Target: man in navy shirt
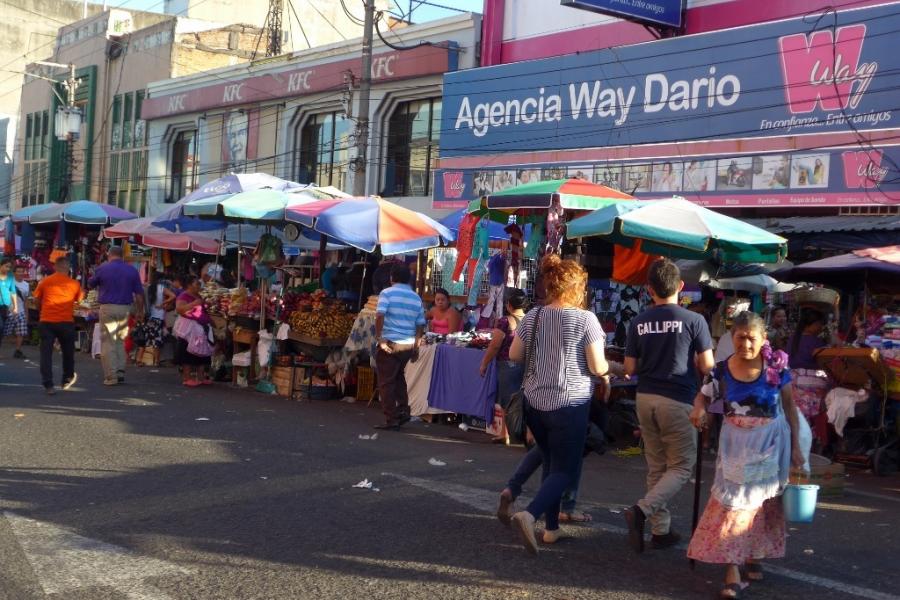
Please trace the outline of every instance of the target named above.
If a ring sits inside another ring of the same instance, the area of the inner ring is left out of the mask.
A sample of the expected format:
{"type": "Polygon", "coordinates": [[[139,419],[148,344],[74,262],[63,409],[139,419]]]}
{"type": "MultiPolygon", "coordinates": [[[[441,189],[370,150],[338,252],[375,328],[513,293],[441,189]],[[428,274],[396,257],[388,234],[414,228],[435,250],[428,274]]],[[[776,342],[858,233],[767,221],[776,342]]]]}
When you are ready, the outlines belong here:
{"type": "Polygon", "coordinates": [[[652,264],[648,273],[648,289],[655,304],[633,319],[628,332],[624,366],[627,374],[638,374],[637,397],[637,411],[648,469],[646,496],[625,512],[631,546],[637,552],[643,552],[645,521],[650,521],[653,547],[660,549],[675,545],[681,537],[670,528],[671,522],[667,504],[690,478],[696,455],[696,431],[691,424],[689,417],[701,377],[714,368],[712,342],[707,323],[702,316],[678,306],[678,295],[684,285],[677,265],[666,259],[659,259],[652,264]]]}
{"type": "Polygon", "coordinates": [[[101,329],[101,360],[104,371],[104,385],[115,385],[125,382],[125,356],[124,341],[128,333],[128,319],[133,303],[138,320],[142,320],[144,313],[144,290],[137,270],[123,261],[123,252],[121,247],[110,247],[108,251],[108,261],[97,269],[88,282],[90,288],[99,288],[99,322],[101,329]]]}

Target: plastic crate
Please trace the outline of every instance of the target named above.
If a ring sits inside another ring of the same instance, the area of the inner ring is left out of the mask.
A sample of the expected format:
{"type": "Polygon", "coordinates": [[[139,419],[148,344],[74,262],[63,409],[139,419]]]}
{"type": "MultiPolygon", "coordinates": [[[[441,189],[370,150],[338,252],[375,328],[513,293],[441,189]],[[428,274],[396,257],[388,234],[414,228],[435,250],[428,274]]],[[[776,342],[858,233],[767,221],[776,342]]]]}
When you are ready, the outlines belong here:
{"type": "Polygon", "coordinates": [[[375,377],[374,368],[363,366],[358,366],[357,371],[356,398],[358,402],[369,402],[373,399],[375,390],[375,377]]]}

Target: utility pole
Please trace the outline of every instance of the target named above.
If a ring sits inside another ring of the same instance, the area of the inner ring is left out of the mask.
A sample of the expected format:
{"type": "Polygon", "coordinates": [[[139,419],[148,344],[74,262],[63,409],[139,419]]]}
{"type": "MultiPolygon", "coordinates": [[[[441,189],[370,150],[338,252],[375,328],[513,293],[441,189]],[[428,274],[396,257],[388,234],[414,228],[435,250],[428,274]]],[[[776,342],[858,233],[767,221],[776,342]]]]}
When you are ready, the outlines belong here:
{"type": "Polygon", "coordinates": [[[268,35],[266,53],[267,57],[279,56],[282,52],[282,30],[283,0],[270,0],[268,12],[264,26],[268,25],[268,35]]]}
{"type": "Polygon", "coordinates": [[[59,202],[66,202],[72,200],[71,189],[73,185],[75,162],[75,150],[74,146],[80,135],[81,117],[81,112],[76,105],[76,93],[79,83],[76,77],[76,67],[73,63],[65,64],[43,61],[36,61],[36,64],[57,68],[64,68],[68,70],[68,76],[63,85],[67,91],[66,104],[57,111],[55,119],[55,132],[57,139],[66,141],[66,150],[64,184],[61,189],[59,202]]]}
{"type": "Polygon", "coordinates": [[[369,140],[369,113],[371,88],[372,55],[373,35],[375,12],[375,0],[365,0],[365,8],[364,27],[362,47],[362,68],[359,95],[359,108],[357,112],[356,133],[357,154],[355,161],[353,195],[359,197],[366,196],[367,162],[367,148],[369,140]]]}

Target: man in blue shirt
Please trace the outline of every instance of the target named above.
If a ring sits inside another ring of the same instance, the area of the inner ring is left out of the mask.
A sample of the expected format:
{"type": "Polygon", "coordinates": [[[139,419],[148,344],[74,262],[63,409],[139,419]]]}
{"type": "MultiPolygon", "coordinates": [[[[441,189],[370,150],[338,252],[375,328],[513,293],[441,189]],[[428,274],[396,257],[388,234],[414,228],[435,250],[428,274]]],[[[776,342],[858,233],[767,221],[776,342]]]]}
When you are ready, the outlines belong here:
{"type": "Polygon", "coordinates": [[[121,247],[110,247],[108,251],[108,261],[97,269],[88,282],[90,288],[99,288],[99,301],[100,305],[99,322],[101,329],[101,360],[104,371],[104,385],[115,385],[124,383],[126,361],[124,343],[128,333],[128,319],[133,303],[138,320],[142,320],[144,313],[144,290],[137,270],[123,261],[123,252],[121,247]]]}
{"type": "Polygon", "coordinates": [[[380,293],[378,300],[375,331],[378,343],[375,359],[379,393],[386,420],[385,424],[377,425],[377,429],[397,430],[410,419],[410,412],[406,380],[404,371],[407,364],[413,357],[422,338],[426,322],[422,300],[410,287],[411,272],[405,264],[399,263],[391,268],[391,286],[380,293]]]}
{"type": "Polygon", "coordinates": [[[624,512],[629,529],[630,543],[636,552],[643,552],[645,520],[651,523],[652,547],[659,549],[672,547],[681,537],[670,528],[671,520],[667,504],[690,478],[696,455],[696,434],[689,417],[701,378],[713,368],[712,342],[707,323],[702,316],[678,306],[678,296],[684,285],[678,267],[668,259],[660,259],[651,264],[648,273],[648,288],[654,304],[631,321],[626,342],[624,369],[629,375],[638,374],[636,405],[648,470],[646,496],[624,512]]]}

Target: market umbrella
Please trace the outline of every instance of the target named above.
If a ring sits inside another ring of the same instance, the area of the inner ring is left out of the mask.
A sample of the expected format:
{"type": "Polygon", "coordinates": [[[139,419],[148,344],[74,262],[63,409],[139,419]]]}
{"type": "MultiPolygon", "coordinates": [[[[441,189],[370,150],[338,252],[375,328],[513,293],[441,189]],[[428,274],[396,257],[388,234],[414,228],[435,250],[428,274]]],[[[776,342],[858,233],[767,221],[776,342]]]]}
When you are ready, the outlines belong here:
{"type": "MultiPolygon", "coordinates": [[[[560,207],[567,210],[594,211],[623,200],[634,200],[633,196],[611,188],[580,179],[558,179],[524,184],[488,195],[483,199],[476,200],[470,203],[468,212],[479,213],[489,211],[514,212],[523,209],[545,210],[558,203],[560,207]]],[[[497,220],[498,214],[490,212],[491,220],[497,220]]]]}
{"type": "Polygon", "coordinates": [[[894,246],[878,249],[865,249],[802,264],[772,272],[772,276],[782,281],[794,282],[818,283],[841,289],[860,289],[867,286],[872,289],[896,289],[900,280],[900,258],[895,255],[900,252],[900,247],[894,246]],[[873,258],[878,255],[882,258],[873,258]]]}
{"type": "Polygon", "coordinates": [[[172,231],[197,231],[221,229],[224,227],[224,219],[199,219],[193,216],[186,216],[183,211],[184,206],[190,203],[213,197],[224,199],[232,195],[249,191],[267,189],[280,191],[305,187],[304,185],[263,173],[249,173],[247,174],[230,174],[202,185],[192,192],[181,199],[154,219],[154,224],[172,231]]]}
{"type": "Polygon", "coordinates": [[[40,211],[35,212],[28,216],[28,222],[32,224],[42,224],[63,222],[90,225],[106,225],[129,219],[135,219],[137,215],[113,205],[99,203],[87,200],[80,200],[72,202],[50,206],[40,211]]]}
{"type": "Polygon", "coordinates": [[[14,223],[28,223],[30,216],[51,207],[58,206],[58,203],[54,202],[50,202],[26,207],[20,209],[12,214],[11,218],[14,223]]]}
{"type": "Polygon", "coordinates": [[[150,247],[175,251],[191,251],[204,254],[217,254],[220,248],[220,231],[179,233],[170,231],[152,224],[153,217],[144,217],[121,222],[103,230],[103,236],[110,239],[129,238],[135,238],[139,244],[150,247]]]}
{"type": "Polygon", "coordinates": [[[709,286],[716,289],[729,290],[738,290],[756,293],[781,293],[788,292],[797,287],[796,284],[779,282],[779,281],[767,274],[758,274],[737,277],[709,279],[702,282],[709,286]]]}
{"type": "Polygon", "coordinates": [[[280,223],[285,220],[285,210],[286,206],[319,200],[327,200],[349,196],[334,188],[327,189],[308,186],[295,188],[289,190],[259,189],[234,194],[216,195],[188,202],[183,207],[184,215],[194,217],[211,217],[234,221],[251,222],[280,223]]]}
{"type": "Polygon", "coordinates": [[[403,207],[378,197],[364,198],[345,198],[305,202],[287,207],[284,212],[286,220],[302,224],[331,238],[367,252],[373,252],[379,245],[383,254],[396,254],[416,251],[455,241],[455,234],[443,225],[423,214],[403,207]]]}
{"type": "Polygon", "coordinates": [[[787,249],[787,240],[750,224],[715,212],[681,198],[663,200],[619,202],[569,222],[567,229],[567,237],[602,236],[609,241],[630,247],[635,240],[642,240],[641,250],[649,254],[658,254],[674,258],[714,258],[719,261],[744,262],[777,262],[785,257],[787,249]]]}

